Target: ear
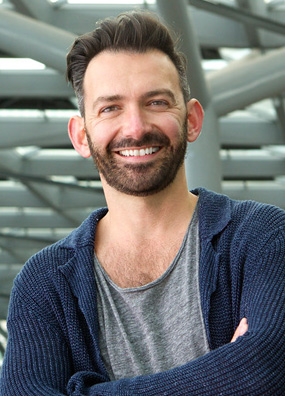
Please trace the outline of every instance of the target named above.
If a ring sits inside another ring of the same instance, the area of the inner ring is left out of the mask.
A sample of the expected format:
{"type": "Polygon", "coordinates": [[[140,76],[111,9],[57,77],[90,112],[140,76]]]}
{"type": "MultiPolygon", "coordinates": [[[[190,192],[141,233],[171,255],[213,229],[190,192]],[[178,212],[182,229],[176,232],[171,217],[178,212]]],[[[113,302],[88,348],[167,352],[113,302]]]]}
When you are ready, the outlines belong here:
{"type": "Polygon", "coordinates": [[[75,149],[81,156],[86,158],[91,156],[86,135],[85,127],[83,118],[79,116],[73,116],[69,121],[68,127],[68,131],[70,139],[75,149]]]}
{"type": "Polygon", "coordinates": [[[202,129],[203,120],[204,116],[204,112],[202,107],[198,100],[194,99],[191,99],[187,104],[187,108],[188,128],[188,142],[194,142],[198,137],[202,129]]]}

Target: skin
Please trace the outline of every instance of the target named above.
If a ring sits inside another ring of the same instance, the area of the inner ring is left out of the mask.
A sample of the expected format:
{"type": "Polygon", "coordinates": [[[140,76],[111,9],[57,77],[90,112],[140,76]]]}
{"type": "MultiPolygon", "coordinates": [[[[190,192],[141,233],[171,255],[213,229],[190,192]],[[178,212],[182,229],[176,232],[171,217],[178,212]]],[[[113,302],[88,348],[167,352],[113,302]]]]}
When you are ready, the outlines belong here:
{"type": "MultiPolygon", "coordinates": [[[[122,139],[141,139],[143,135],[155,128],[169,138],[172,145],[176,144],[187,117],[187,141],[194,142],[202,129],[203,111],[198,101],[194,99],[185,105],[179,83],[178,74],[173,64],[167,56],[158,51],[150,51],[144,54],[137,54],[125,52],[114,53],[106,51],[96,56],[90,63],[87,69],[84,80],[85,100],[85,120],[78,116],[72,117],[69,123],[69,132],[71,140],[76,150],[84,157],[89,157],[91,154],[86,135],[86,128],[94,146],[102,152],[106,151],[108,145],[115,144],[122,139]],[[172,101],[167,93],[148,96],[153,91],[170,91],[174,97],[172,101]],[[167,101],[167,106],[150,105],[159,101],[167,101]],[[111,101],[117,96],[123,99],[111,101]],[[97,83],[104,80],[104,84],[97,83]]],[[[120,240],[122,236],[122,225],[125,234],[134,233],[138,244],[140,238],[146,229],[154,235],[161,235],[170,224],[176,224],[178,228],[186,214],[193,212],[197,198],[188,192],[185,174],[184,163],[179,170],[173,183],[158,194],[154,194],[146,197],[135,197],[124,194],[109,186],[101,173],[101,178],[109,210],[108,215],[104,218],[104,222],[110,222],[108,228],[116,233],[120,225],[120,240]],[[180,203],[179,211],[176,206],[178,199],[180,203]]],[[[145,157],[123,157],[118,154],[120,147],[116,147],[113,154],[117,162],[122,164],[159,163],[167,151],[167,147],[161,147],[159,152],[145,157]]],[[[131,149],[141,149],[134,145],[131,149]]]]}
{"type": "MultiPolygon", "coordinates": [[[[172,180],[161,189],[156,188],[152,193],[144,193],[159,174],[160,167],[184,138],[191,143],[197,139],[202,128],[203,112],[201,105],[195,98],[185,104],[179,82],[178,72],[168,56],[157,50],[152,50],[145,53],[117,52],[104,51],[92,59],[87,68],[84,79],[84,89],[85,119],[75,115],[69,121],[69,136],[77,152],[84,157],[89,157],[96,152],[103,158],[113,161],[117,168],[123,171],[122,183],[132,186],[135,193],[127,193],[107,179],[108,174],[104,176],[104,168],[98,166],[101,179],[109,211],[100,221],[96,232],[95,249],[98,259],[112,280],[121,287],[131,287],[144,284],[158,278],[168,267],[175,256],[181,244],[197,202],[197,197],[188,191],[186,179],[184,161],[178,169],[172,180]],[[136,150],[154,148],[159,150],[150,155],[138,156],[125,156],[121,154],[126,148],[127,144],[129,150],[136,150]],[[141,145],[146,135],[154,133],[166,137],[160,141],[151,140],[141,145]],[[122,258],[124,265],[114,266],[116,256],[122,258]],[[140,166],[147,167],[147,171],[139,171],[140,166]],[[114,256],[108,259],[112,251],[114,256]]],[[[242,321],[234,336],[232,342],[248,328],[242,321]]]]}
{"type": "Polygon", "coordinates": [[[247,332],[248,328],[247,318],[243,318],[240,322],[238,327],[237,328],[231,341],[231,342],[235,342],[237,339],[239,337],[243,335],[247,332]]]}

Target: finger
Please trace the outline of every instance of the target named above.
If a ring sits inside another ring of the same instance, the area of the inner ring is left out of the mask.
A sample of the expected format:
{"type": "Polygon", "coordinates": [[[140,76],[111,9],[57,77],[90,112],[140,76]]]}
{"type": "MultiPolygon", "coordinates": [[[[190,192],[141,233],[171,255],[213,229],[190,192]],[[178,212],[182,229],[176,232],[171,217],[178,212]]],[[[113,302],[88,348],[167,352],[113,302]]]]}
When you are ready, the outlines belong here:
{"type": "Polygon", "coordinates": [[[240,322],[238,327],[237,328],[231,341],[231,342],[235,342],[237,338],[243,335],[247,332],[248,328],[247,318],[243,318],[240,322]]]}

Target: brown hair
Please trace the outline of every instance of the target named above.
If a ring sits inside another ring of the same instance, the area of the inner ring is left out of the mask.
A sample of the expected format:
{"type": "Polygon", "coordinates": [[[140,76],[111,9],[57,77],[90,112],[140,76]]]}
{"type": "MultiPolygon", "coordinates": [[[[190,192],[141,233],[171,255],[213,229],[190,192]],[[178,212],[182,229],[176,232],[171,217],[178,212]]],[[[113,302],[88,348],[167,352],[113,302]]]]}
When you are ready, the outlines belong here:
{"type": "Polygon", "coordinates": [[[185,103],[190,99],[190,91],[186,74],[186,60],[184,55],[177,50],[177,40],[172,32],[163,24],[158,19],[155,14],[145,11],[130,11],[119,15],[115,18],[108,18],[98,23],[98,27],[93,31],[78,37],[75,41],[67,56],[67,70],[66,74],[67,80],[71,83],[76,94],[81,115],[84,116],[84,93],[83,86],[84,76],[89,63],[96,55],[105,50],[118,51],[125,50],[143,53],[151,49],[157,49],[168,55],[175,66],[178,72],[180,80],[180,84],[185,103]]]}

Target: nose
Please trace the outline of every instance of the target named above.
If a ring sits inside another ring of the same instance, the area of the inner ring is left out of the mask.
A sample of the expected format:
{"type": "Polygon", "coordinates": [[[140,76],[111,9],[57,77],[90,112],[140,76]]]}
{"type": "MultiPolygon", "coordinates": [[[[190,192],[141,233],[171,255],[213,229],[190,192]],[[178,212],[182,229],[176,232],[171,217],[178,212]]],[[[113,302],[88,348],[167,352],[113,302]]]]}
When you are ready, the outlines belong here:
{"type": "Polygon", "coordinates": [[[125,116],[123,122],[122,132],[124,137],[128,138],[132,138],[138,140],[147,132],[149,131],[149,124],[147,120],[147,116],[144,111],[140,107],[136,106],[132,106],[125,112],[125,116]]]}

